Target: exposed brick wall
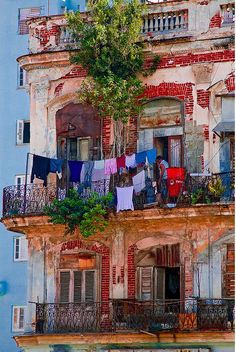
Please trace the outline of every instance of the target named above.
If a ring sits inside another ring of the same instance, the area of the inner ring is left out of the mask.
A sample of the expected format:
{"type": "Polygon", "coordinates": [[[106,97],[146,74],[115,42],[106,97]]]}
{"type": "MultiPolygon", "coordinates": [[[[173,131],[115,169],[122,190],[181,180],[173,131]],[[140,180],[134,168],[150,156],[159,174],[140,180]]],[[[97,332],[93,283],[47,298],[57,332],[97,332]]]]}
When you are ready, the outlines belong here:
{"type": "Polygon", "coordinates": [[[185,109],[185,114],[188,115],[192,115],[193,111],[194,100],[193,99],[192,89],[193,83],[188,82],[186,83],[174,83],[170,82],[168,83],[164,82],[156,86],[147,86],[143,95],[144,96],[148,98],[153,98],[163,96],[170,96],[178,98],[184,101],[185,109]]]}
{"type": "Polygon", "coordinates": [[[35,28],[35,35],[38,39],[39,37],[40,45],[44,47],[49,43],[50,39],[51,36],[55,36],[55,41],[57,45],[59,42],[60,28],[57,24],[53,25],[49,28],[46,27],[46,25],[40,28],[41,29],[35,28]]]}
{"type": "MultiPolygon", "coordinates": [[[[94,243],[96,244],[89,244],[80,240],[73,240],[62,244],[61,251],[63,251],[67,249],[73,249],[75,248],[87,250],[97,253],[101,254],[101,301],[109,301],[110,283],[110,252],[109,248],[102,244],[94,243]]],[[[104,310],[102,307],[102,313],[107,313],[107,309],[109,309],[109,305],[104,305],[104,310]]]]}
{"type": "Polygon", "coordinates": [[[54,95],[55,97],[59,96],[62,92],[64,84],[64,82],[63,82],[59,84],[58,84],[54,91],[54,95]]]}
{"type": "Polygon", "coordinates": [[[78,65],[78,66],[73,67],[70,72],[65,75],[66,76],[64,76],[60,78],[66,79],[71,78],[86,77],[87,75],[87,70],[82,67],[83,66],[78,65]]]}
{"type": "Polygon", "coordinates": [[[128,250],[128,298],[135,298],[135,251],[137,248],[135,244],[134,244],[130,246],[128,250]]]}
{"type": "Polygon", "coordinates": [[[112,280],[113,284],[116,284],[116,266],[113,266],[112,269],[112,280]]]}
{"type": "Polygon", "coordinates": [[[102,120],[102,141],[103,153],[105,157],[108,157],[111,151],[112,146],[110,142],[111,135],[112,131],[111,118],[109,117],[104,117],[102,120]]]}
{"type": "Polygon", "coordinates": [[[209,28],[220,28],[221,26],[221,17],[219,12],[217,12],[211,19],[210,21],[209,28]]]}
{"type": "Polygon", "coordinates": [[[225,79],[225,83],[228,91],[230,92],[235,90],[235,75],[233,72],[225,79]]]}
{"type": "Polygon", "coordinates": [[[209,141],[209,125],[204,124],[203,127],[203,131],[204,139],[207,141],[209,141]]]}
{"type": "MultiPolygon", "coordinates": [[[[234,61],[234,50],[226,49],[228,50],[215,51],[211,51],[203,53],[189,53],[184,55],[166,56],[161,57],[160,63],[158,65],[157,69],[162,69],[178,67],[182,67],[191,65],[195,63],[208,62],[223,62],[234,61]]],[[[147,56],[146,55],[144,66],[144,68],[150,68],[152,64],[152,58],[147,56]]]]}
{"type": "Polygon", "coordinates": [[[201,106],[203,108],[209,108],[209,104],[210,92],[206,90],[200,89],[201,90],[197,90],[197,104],[201,106]]]}

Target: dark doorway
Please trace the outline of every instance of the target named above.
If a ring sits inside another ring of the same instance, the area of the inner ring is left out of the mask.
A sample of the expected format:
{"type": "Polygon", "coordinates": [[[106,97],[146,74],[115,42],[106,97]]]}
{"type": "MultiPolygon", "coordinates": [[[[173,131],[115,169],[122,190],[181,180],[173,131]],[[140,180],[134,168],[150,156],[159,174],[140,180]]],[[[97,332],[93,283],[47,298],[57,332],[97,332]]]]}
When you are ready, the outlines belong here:
{"type": "Polygon", "coordinates": [[[180,269],[179,267],[177,268],[165,268],[165,299],[180,299],[180,269]]]}

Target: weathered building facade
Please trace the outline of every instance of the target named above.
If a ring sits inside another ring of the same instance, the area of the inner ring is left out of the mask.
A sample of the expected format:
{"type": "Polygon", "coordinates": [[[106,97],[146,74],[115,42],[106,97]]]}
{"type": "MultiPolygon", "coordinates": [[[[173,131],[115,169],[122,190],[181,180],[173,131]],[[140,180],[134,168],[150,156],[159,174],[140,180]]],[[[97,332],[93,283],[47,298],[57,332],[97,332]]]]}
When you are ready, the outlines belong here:
{"type": "MultiPolygon", "coordinates": [[[[69,238],[64,238],[64,228],[59,225],[52,225],[42,213],[43,205],[55,197],[57,188],[54,175],[49,175],[47,188],[37,183],[26,187],[22,190],[23,203],[13,217],[10,212],[11,204],[10,197],[17,197],[13,189],[5,189],[4,223],[8,230],[25,233],[29,241],[29,283],[28,300],[36,303],[28,305],[29,314],[24,336],[16,338],[17,344],[27,351],[77,351],[87,349],[118,349],[125,348],[182,350],[184,345],[189,351],[202,350],[225,351],[233,349],[233,329],[234,265],[234,214],[232,182],[234,163],[234,63],[233,38],[234,4],[223,1],[170,1],[148,5],[142,28],[142,38],[145,44],[145,68],[151,65],[152,53],[158,54],[161,59],[155,73],[143,79],[147,101],[142,117],[131,117],[126,130],[126,154],[156,148],[173,167],[184,167],[193,178],[215,173],[222,181],[224,190],[219,203],[193,205],[189,203],[170,209],[142,205],[142,209],[110,215],[109,225],[104,232],[85,240],[77,233],[69,238]],[[156,302],[164,302],[162,306],[156,306],[156,302]]],[[[51,16],[30,20],[29,53],[17,59],[21,66],[28,72],[30,103],[31,135],[30,152],[44,157],[85,160],[96,160],[109,157],[114,140],[112,121],[109,117],[99,120],[93,108],[79,103],[77,93],[87,73],[85,69],[70,64],[70,52],[77,48],[67,28],[65,16],[51,16]]],[[[29,170],[32,161],[29,156],[29,170]]]]}

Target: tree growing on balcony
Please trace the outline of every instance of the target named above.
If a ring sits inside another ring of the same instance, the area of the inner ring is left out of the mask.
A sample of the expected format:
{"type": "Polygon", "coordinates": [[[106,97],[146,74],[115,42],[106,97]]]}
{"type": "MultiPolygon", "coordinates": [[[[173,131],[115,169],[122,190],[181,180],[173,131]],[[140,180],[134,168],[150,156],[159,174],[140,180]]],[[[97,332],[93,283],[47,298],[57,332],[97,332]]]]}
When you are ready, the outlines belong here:
{"type": "MultiPolygon", "coordinates": [[[[80,101],[90,104],[96,108],[100,118],[108,116],[112,119],[114,130],[114,142],[112,152],[112,156],[119,155],[124,152],[126,147],[125,133],[125,127],[130,117],[139,115],[142,110],[142,101],[136,98],[143,92],[142,82],[137,75],[143,73],[143,65],[144,61],[143,46],[140,37],[140,31],[142,23],[142,16],[145,10],[144,4],[140,4],[139,0],[133,0],[129,1],[125,0],[96,0],[98,1],[89,0],[88,5],[89,14],[85,20],[79,12],[75,13],[69,13],[67,17],[69,28],[72,32],[79,48],[78,52],[72,55],[71,60],[72,63],[79,64],[88,70],[88,78],[85,79],[79,92],[80,101]]],[[[154,57],[153,66],[146,74],[155,71],[158,61],[158,57],[154,57]]]]}

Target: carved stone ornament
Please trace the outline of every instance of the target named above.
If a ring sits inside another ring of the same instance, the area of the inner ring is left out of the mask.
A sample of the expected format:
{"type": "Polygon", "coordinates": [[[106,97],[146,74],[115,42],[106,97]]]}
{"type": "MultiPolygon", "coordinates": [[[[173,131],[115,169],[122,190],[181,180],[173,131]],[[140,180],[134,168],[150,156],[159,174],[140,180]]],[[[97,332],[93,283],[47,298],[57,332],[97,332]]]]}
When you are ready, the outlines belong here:
{"type": "Polygon", "coordinates": [[[204,64],[196,64],[192,65],[192,69],[195,77],[196,83],[196,84],[207,83],[211,82],[211,76],[213,69],[213,63],[208,63],[204,64]]]}

